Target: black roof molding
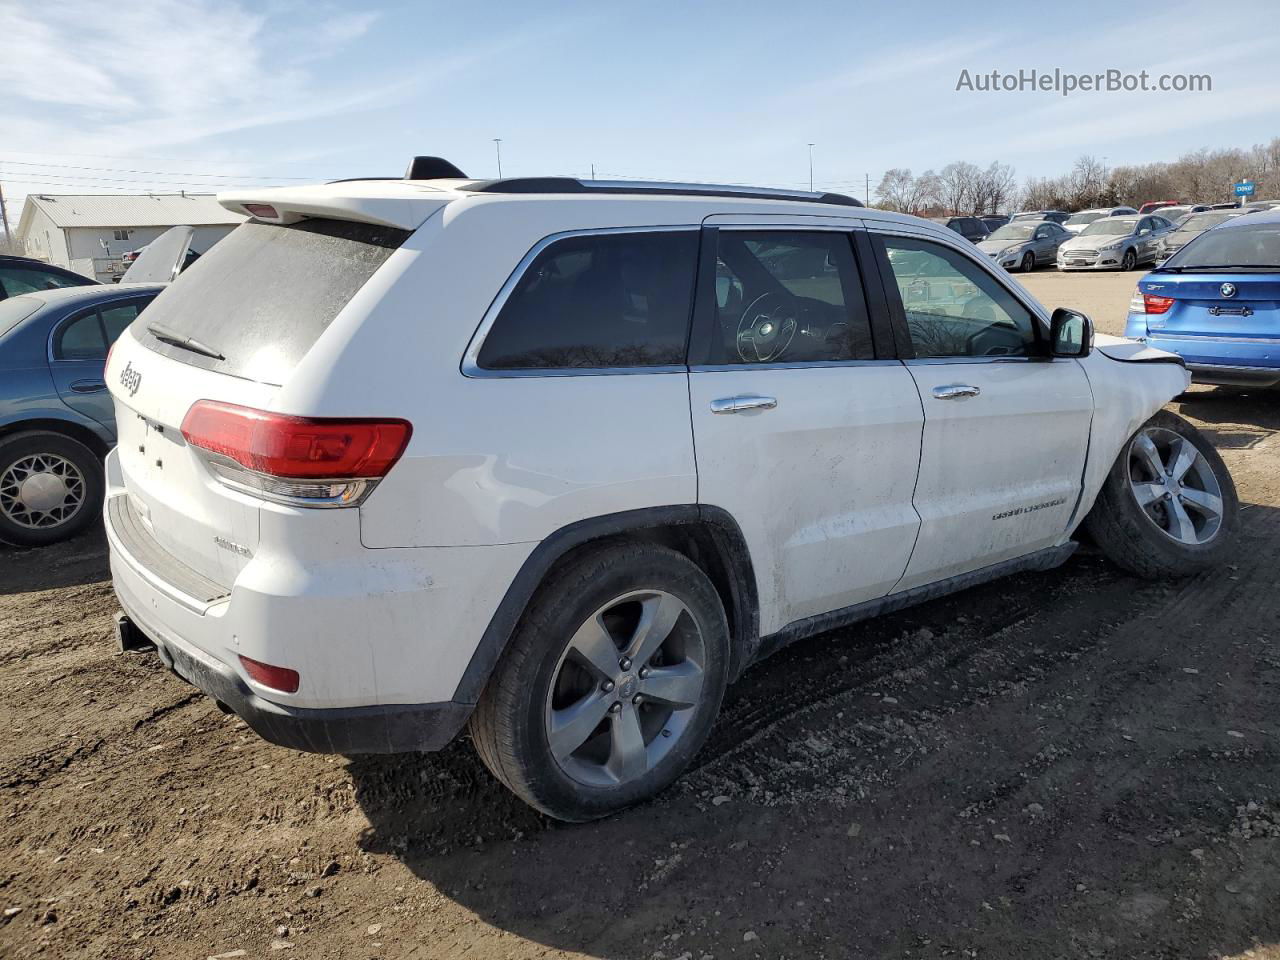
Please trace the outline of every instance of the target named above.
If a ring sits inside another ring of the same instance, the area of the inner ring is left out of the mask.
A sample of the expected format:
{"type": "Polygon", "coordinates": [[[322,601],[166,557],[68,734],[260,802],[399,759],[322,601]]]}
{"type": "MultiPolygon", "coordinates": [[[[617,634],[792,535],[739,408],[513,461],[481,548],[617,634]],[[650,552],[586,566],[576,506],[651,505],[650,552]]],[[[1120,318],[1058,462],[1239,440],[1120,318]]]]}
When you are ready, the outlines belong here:
{"type": "Polygon", "coordinates": [[[466,179],[466,175],[456,166],[443,158],[431,156],[415,156],[409,165],[403,179],[410,181],[442,179],[466,179]]]}
{"type": "Polygon", "coordinates": [[[462,191],[481,193],[510,194],[610,194],[637,195],[681,195],[711,197],[728,197],[806,202],[858,207],[865,206],[860,200],[843,194],[784,190],[743,186],[653,181],[615,181],[583,180],[567,177],[531,177],[479,181],[458,187],[462,191]]]}

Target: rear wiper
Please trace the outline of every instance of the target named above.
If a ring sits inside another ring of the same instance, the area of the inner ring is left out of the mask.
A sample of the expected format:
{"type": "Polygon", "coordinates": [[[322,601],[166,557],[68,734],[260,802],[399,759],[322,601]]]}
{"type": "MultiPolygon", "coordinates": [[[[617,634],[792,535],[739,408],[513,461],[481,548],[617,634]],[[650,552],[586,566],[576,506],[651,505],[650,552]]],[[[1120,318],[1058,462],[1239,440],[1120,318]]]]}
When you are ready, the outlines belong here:
{"type": "Polygon", "coordinates": [[[152,323],[147,326],[148,332],[158,340],[216,360],[226,360],[225,356],[215,349],[195,339],[179,333],[159,323],[152,323]]]}

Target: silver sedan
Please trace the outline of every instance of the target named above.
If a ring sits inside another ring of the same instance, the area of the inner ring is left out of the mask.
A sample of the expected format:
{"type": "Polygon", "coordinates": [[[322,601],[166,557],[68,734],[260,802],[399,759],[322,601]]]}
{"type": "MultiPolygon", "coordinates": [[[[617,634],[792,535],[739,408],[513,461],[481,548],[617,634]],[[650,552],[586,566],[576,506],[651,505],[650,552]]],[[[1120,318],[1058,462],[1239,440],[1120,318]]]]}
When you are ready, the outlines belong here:
{"type": "Polygon", "coordinates": [[[1022,220],[1009,223],[993,231],[988,237],[977,244],[978,249],[990,256],[992,261],[1010,270],[1017,269],[1028,272],[1038,265],[1053,264],[1059,246],[1072,235],[1061,226],[1055,222],[1022,220]]]}
{"type": "Polygon", "coordinates": [[[1173,230],[1173,224],[1159,215],[1150,214],[1141,216],[1126,215],[1101,218],[1089,224],[1078,234],[1061,245],[1056,253],[1058,270],[1131,270],[1141,264],[1157,262],[1161,241],[1173,230]]]}

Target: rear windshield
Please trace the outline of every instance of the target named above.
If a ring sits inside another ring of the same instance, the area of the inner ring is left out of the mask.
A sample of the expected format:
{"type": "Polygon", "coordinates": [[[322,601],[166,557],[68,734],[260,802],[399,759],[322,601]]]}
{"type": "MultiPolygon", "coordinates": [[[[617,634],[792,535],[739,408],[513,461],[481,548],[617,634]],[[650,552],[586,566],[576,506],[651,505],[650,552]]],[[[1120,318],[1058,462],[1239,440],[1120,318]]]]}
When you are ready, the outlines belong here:
{"type": "Polygon", "coordinates": [[[1206,231],[1185,245],[1164,264],[1164,269],[1251,270],[1274,270],[1280,267],[1280,223],[1266,223],[1226,227],[1206,231]]]}
{"type": "Polygon", "coordinates": [[[215,245],[171,284],[149,307],[137,333],[150,349],[183,362],[255,381],[280,384],[359,289],[409,236],[407,230],[326,219],[311,219],[283,227],[249,220],[215,245]],[[201,348],[197,351],[177,345],[186,338],[201,348]]]}

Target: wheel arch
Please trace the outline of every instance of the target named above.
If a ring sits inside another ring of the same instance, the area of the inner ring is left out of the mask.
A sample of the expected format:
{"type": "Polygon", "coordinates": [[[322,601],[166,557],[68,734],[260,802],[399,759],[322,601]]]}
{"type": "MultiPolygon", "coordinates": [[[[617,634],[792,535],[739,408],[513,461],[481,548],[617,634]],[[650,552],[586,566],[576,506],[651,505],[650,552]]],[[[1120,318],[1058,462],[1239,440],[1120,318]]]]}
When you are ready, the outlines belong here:
{"type": "Polygon", "coordinates": [[[53,417],[43,417],[0,424],[0,441],[7,440],[17,435],[34,432],[47,432],[59,434],[81,443],[87,447],[100,459],[104,458],[112,445],[94,428],[77,421],[53,417]]]}
{"type": "Polygon", "coordinates": [[[753,659],[760,645],[758,594],[750,554],[739,525],[726,510],[706,505],[682,504],[633,510],[584,519],[561,528],[539,543],[514,577],[485,630],[454,694],[454,702],[477,703],[530,601],[551,574],[585,548],[612,541],[641,541],[661,544],[684,554],[707,574],[720,596],[729,622],[732,651],[730,678],[736,678],[753,659]]]}

